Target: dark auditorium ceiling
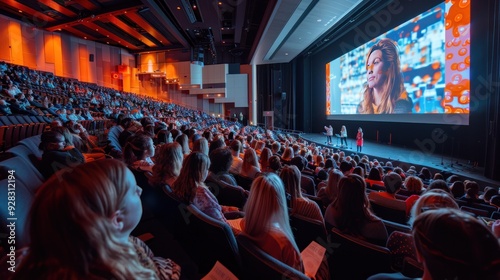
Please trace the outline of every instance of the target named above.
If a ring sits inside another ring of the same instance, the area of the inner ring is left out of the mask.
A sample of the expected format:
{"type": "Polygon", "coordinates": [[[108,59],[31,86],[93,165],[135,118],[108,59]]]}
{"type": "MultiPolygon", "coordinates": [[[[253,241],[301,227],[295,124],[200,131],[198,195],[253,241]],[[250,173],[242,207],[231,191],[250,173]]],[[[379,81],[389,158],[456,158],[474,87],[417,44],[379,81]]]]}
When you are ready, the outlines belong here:
{"type": "Polygon", "coordinates": [[[0,13],[25,22],[33,23],[39,28],[54,32],[65,32],[81,38],[128,49],[132,53],[169,50],[196,54],[203,50],[206,64],[223,63],[253,63],[257,64],[289,62],[340,20],[351,14],[359,4],[370,0],[1,0],[0,13]]]}

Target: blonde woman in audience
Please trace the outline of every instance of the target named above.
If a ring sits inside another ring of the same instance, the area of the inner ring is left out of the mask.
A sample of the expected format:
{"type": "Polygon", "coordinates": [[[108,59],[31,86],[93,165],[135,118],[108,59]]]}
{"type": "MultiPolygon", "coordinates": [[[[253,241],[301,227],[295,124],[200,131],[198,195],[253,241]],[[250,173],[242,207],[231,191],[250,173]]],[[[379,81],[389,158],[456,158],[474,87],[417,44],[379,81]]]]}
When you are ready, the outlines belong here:
{"type": "Polygon", "coordinates": [[[282,168],[280,173],[280,177],[284,184],[286,192],[290,195],[290,202],[291,214],[298,214],[324,223],[322,212],[317,203],[311,200],[306,198],[302,195],[301,188],[301,174],[298,168],[294,165],[290,165],[282,168]]]}
{"type": "Polygon", "coordinates": [[[184,157],[187,157],[191,152],[190,148],[189,147],[189,140],[187,134],[185,134],[183,133],[176,138],[175,141],[180,144],[183,152],[184,157]]]}
{"type": "Polygon", "coordinates": [[[150,185],[154,187],[163,187],[168,186],[168,188],[172,188],[171,187],[179,175],[182,167],[183,159],[182,149],[179,143],[174,142],[174,143],[165,144],[160,147],[157,151],[155,159],[156,160],[152,170],[152,175],[149,180],[150,185]]]}
{"type": "Polygon", "coordinates": [[[242,227],[243,233],[247,235],[263,250],[273,257],[286,264],[300,271],[304,272],[302,260],[290,226],[285,191],[283,184],[279,177],[273,173],[266,173],[254,180],[249,197],[245,206],[245,216],[242,222],[242,227]]]}
{"type": "Polygon", "coordinates": [[[147,245],[130,234],[139,222],[142,212],[140,196],[142,191],[136,184],[133,174],[128,170],[125,164],[115,160],[102,160],[83,164],[69,171],[64,171],[46,181],[39,190],[32,204],[29,216],[30,239],[31,243],[26,255],[21,261],[13,279],[137,279],[179,279],[180,267],[171,260],[155,257],[147,245]]]}
{"type": "Polygon", "coordinates": [[[294,156],[293,150],[292,147],[286,147],[284,150],[283,155],[282,153],[281,159],[284,164],[289,164],[291,160],[294,156]]]}
{"type": "Polygon", "coordinates": [[[221,204],[220,206],[217,199],[206,186],[204,182],[208,175],[210,163],[209,157],[202,153],[198,152],[193,152],[185,158],[179,175],[172,186],[172,193],[182,202],[186,204],[192,204],[209,216],[220,221],[227,222],[223,214],[221,204]]]}
{"type": "Polygon", "coordinates": [[[254,149],[252,148],[247,148],[245,151],[242,166],[240,173],[240,175],[250,178],[254,178],[261,172],[260,167],[258,160],[258,158],[254,149]]]}
{"type": "MultiPolygon", "coordinates": [[[[434,189],[436,190],[431,190],[425,193],[416,201],[411,210],[410,217],[408,222],[411,227],[415,219],[422,213],[427,210],[432,209],[448,208],[459,209],[458,205],[450,194],[440,189],[434,189]]],[[[413,238],[410,234],[398,231],[394,231],[389,237],[387,243],[387,247],[390,249],[393,256],[394,266],[398,268],[402,268],[404,258],[406,257],[417,260],[416,253],[414,246],[413,238]]]]}
{"type": "Polygon", "coordinates": [[[328,174],[328,178],[327,185],[328,186],[320,188],[317,193],[317,197],[319,197],[322,201],[325,206],[325,207],[331,203],[337,198],[338,194],[338,184],[341,178],[345,176],[343,174],[340,170],[336,169],[331,169],[328,174]]]}
{"type": "Polygon", "coordinates": [[[193,151],[197,152],[201,152],[207,155],[208,157],[209,153],[209,147],[207,138],[201,137],[194,141],[193,146],[193,151]]]}

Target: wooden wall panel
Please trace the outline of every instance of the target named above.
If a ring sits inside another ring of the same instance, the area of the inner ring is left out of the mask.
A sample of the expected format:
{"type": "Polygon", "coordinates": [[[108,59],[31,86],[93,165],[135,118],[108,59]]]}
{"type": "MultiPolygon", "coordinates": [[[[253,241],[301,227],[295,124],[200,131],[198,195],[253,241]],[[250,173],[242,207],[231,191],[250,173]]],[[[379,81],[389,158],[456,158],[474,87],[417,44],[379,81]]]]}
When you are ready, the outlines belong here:
{"type": "MultiPolygon", "coordinates": [[[[9,23],[9,19],[2,16],[0,16],[0,38],[5,38],[4,40],[10,37],[9,34],[9,27],[8,29],[9,23]]],[[[2,61],[6,61],[10,62],[11,56],[10,51],[11,53],[10,44],[7,42],[0,44],[0,60],[2,61]]]]}
{"type": "Polygon", "coordinates": [[[43,47],[45,58],[45,62],[48,63],[55,63],[55,51],[53,35],[52,33],[44,33],[44,49],[43,47]]]}
{"type": "Polygon", "coordinates": [[[23,48],[21,30],[21,26],[20,22],[10,21],[8,26],[9,32],[9,41],[11,48],[11,60],[10,62],[15,64],[24,65],[23,56],[23,48]]]}
{"type": "Polygon", "coordinates": [[[23,60],[23,65],[33,69],[37,68],[37,57],[36,59],[38,49],[36,43],[36,38],[35,33],[31,30],[25,27],[24,27],[21,34],[22,38],[23,60]]]}

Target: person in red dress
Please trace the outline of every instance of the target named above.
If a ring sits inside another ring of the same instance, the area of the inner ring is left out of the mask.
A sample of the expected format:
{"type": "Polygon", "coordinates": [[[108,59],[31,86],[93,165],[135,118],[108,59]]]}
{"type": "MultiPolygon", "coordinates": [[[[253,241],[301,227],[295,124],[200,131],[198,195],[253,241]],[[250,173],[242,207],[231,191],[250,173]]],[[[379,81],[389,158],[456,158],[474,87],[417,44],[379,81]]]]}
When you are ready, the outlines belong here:
{"type": "Polygon", "coordinates": [[[362,151],[363,141],[363,132],[361,127],[359,127],[358,130],[356,137],[357,152],[361,152],[362,151]]]}

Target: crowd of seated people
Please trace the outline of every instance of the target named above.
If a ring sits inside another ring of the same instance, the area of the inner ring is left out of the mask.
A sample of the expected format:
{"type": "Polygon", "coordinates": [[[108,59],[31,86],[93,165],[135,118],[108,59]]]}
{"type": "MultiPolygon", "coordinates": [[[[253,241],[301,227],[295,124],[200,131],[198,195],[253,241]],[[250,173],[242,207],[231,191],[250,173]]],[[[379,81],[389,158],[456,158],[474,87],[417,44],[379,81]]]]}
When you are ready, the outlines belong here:
{"type": "MultiPolygon", "coordinates": [[[[31,96],[41,104],[50,99],[52,109],[40,111],[58,120],[41,135],[42,172],[50,182],[54,183],[53,175],[60,169],[77,170],[88,186],[95,180],[105,180],[84,171],[104,164],[128,169],[124,180],[145,190],[144,195],[154,188],[171,193],[174,198],[186,205],[193,205],[212,218],[230,225],[234,234],[249,234],[258,246],[275,258],[303,272],[302,261],[288,222],[289,216],[296,213],[318,221],[360,239],[389,248],[395,256],[395,268],[401,268],[403,257],[418,259],[412,244],[417,244],[409,233],[393,232],[390,236],[383,221],[372,208],[370,200],[385,199],[398,204],[410,218],[409,225],[429,208],[479,204],[500,206],[498,188],[492,187],[482,192],[476,182],[432,174],[428,168],[422,167],[419,173],[415,167],[405,170],[390,162],[384,163],[366,156],[350,155],[311,143],[292,135],[229,122],[201,112],[139,96],[55,76],[15,66],[4,67],[0,64],[4,99],[21,96],[17,89],[31,91],[31,96]],[[79,126],[78,121],[97,115],[114,121],[114,125],[106,131],[107,146],[103,147],[79,126]],[[221,191],[227,187],[242,199],[235,205],[225,205],[227,199],[221,191]],[[240,184],[242,177],[252,183],[246,188],[240,184]],[[24,77],[35,82],[26,85],[17,77],[24,77]],[[447,200],[449,204],[435,202],[440,199],[447,200]],[[463,195],[458,192],[461,182],[463,186],[463,195]],[[114,161],[102,160],[106,157],[114,157],[114,161]]],[[[116,271],[134,276],[138,273],[148,274],[153,279],[164,279],[154,267],[149,249],[145,249],[146,255],[129,253],[130,270],[116,271]],[[147,267],[143,272],[136,259],[146,256],[147,267]]],[[[22,267],[33,269],[42,264],[41,255],[33,253],[22,267]]],[[[172,277],[178,274],[175,261],[168,261],[172,277]]],[[[500,223],[491,223],[490,230],[500,232],[500,223]]],[[[101,259],[87,260],[88,265],[100,265],[101,259]]],[[[90,271],[90,273],[109,273],[103,265],[104,271],[90,271]]],[[[142,202],[146,208],[148,202],[142,197],[142,202]]],[[[131,234],[128,230],[119,237],[131,234]]],[[[108,274],[119,279],[120,275],[108,274]]],[[[102,176],[113,176],[104,172],[102,176]]]]}

